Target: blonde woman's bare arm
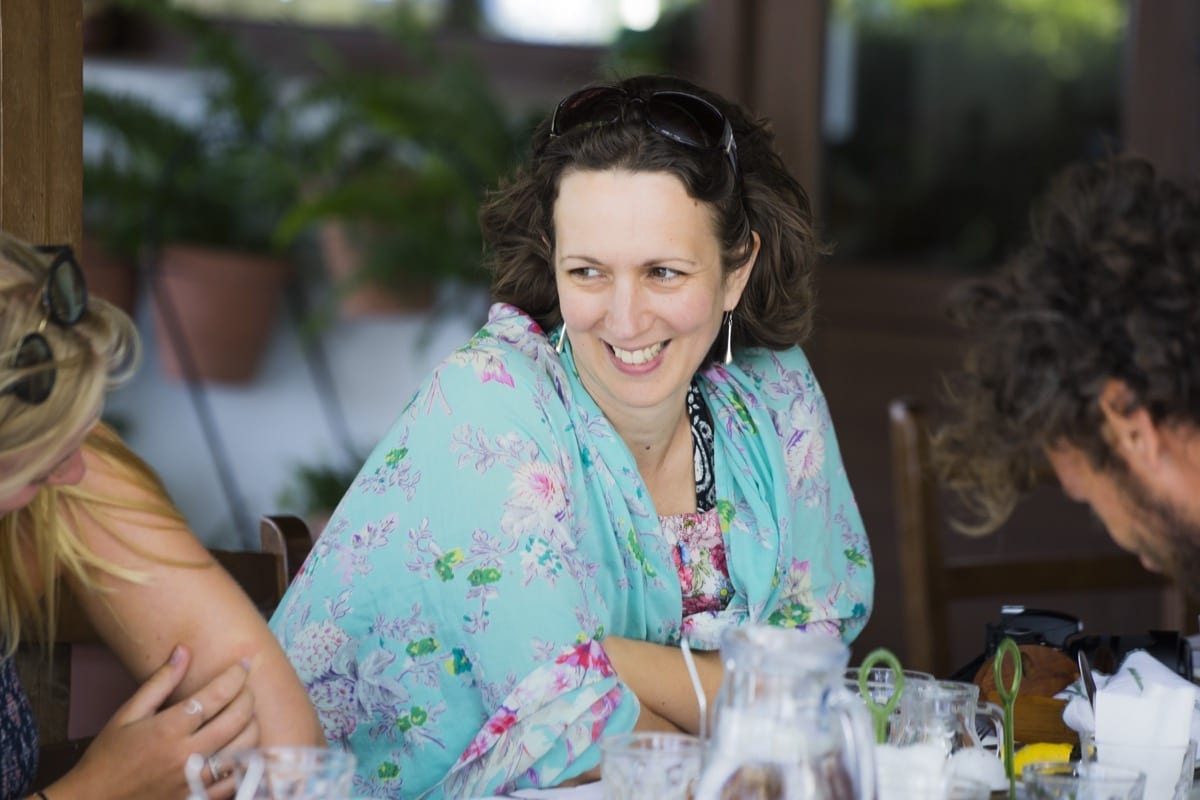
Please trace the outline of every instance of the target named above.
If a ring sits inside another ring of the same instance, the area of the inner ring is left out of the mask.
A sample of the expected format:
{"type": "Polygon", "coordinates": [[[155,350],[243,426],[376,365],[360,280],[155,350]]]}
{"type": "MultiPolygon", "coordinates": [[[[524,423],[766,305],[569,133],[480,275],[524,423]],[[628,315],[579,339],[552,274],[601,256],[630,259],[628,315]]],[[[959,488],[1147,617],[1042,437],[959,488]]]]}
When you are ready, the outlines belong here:
{"type": "Polygon", "coordinates": [[[191,666],[171,697],[172,702],[190,696],[232,665],[243,664],[248,670],[247,687],[252,691],[261,744],[324,744],[318,720],[304,689],[265,620],[231,577],[211,559],[206,549],[181,521],[139,508],[161,507],[166,501],[154,487],[146,486],[85,448],[86,474],[78,489],[80,495],[117,499],[121,506],[97,506],[96,514],[80,514],[77,523],[79,536],[98,557],[144,576],[140,583],[107,575],[99,577],[100,592],[73,585],[86,611],[104,639],[136,678],[145,680],[168,659],[175,645],[183,644],[191,653],[191,666]]]}

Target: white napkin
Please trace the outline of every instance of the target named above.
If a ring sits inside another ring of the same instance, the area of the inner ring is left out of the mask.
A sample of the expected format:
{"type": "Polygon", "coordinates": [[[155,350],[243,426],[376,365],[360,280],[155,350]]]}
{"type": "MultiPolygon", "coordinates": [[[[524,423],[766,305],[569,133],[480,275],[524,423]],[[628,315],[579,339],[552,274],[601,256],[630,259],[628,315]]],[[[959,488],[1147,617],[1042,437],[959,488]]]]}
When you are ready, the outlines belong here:
{"type": "Polygon", "coordinates": [[[1200,722],[1197,712],[1198,689],[1144,651],[1134,651],[1127,656],[1115,674],[1103,682],[1098,679],[1094,719],[1085,697],[1073,699],[1064,711],[1064,722],[1074,729],[1094,735],[1098,762],[1139,769],[1146,773],[1145,797],[1150,798],[1168,798],[1180,796],[1176,789],[1190,783],[1190,741],[1194,739],[1200,722]]]}
{"type": "MultiPolygon", "coordinates": [[[[1101,739],[1111,738],[1106,731],[1111,728],[1119,739],[1139,738],[1143,744],[1160,743],[1184,744],[1190,739],[1200,741],[1200,688],[1178,675],[1144,650],[1137,650],[1129,653],[1113,676],[1092,671],[1097,688],[1097,712],[1101,739]]],[[[1098,723],[1078,681],[1056,696],[1060,699],[1070,699],[1063,713],[1064,724],[1078,732],[1096,734],[1098,723]]]]}

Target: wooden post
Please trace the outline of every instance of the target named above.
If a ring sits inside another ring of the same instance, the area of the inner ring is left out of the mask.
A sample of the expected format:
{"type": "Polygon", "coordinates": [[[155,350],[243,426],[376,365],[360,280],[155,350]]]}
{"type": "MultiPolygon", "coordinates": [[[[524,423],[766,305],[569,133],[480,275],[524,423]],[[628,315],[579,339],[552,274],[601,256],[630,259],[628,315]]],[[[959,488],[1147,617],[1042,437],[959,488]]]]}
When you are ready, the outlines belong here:
{"type": "MultiPolygon", "coordinates": [[[[71,244],[79,251],[82,225],[82,3],[77,0],[0,0],[0,229],[36,244],[71,244]]],[[[67,728],[66,682],[70,660],[61,652],[48,670],[38,645],[37,651],[19,651],[17,663],[35,712],[43,744],[64,740],[67,728]]]]}
{"type": "Polygon", "coordinates": [[[1149,159],[1163,176],[1178,179],[1200,180],[1200,4],[1192,0],[1136,0],[1131,4],[1124,112],[1125,144],[1128,151],[1149,159]]]}
{"type": "Polygon", "coordinates": [[[819,220],[820,210],[823,148],[821,127],[824,56],[829,0],[707,0],[703,8],[699,47],[704,55],[699,64],[701,82],[718,92],[747,106],[753,113],[771,119],[779,150],[788,166],[807,191],[819,220]]]}
{"type": "Polygon", "coordinates": [[[78,252],[81,243],[82,217],[82,4],[79,0],[0,0],[0,229],[36,244],[72,244],[78,252]]]}

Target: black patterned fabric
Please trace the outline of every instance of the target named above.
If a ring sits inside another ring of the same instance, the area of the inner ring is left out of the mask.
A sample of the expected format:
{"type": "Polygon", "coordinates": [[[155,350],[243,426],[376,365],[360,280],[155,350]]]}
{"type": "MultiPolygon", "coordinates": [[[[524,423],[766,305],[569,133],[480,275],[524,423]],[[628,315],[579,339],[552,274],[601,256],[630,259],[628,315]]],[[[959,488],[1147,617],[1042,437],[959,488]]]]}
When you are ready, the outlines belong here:
{"type": "Polygon", "coordinates": [[[0,662],[0,800],[13,800],[27,796],[38,765],[39,743],[36,725],[28,698],[20,682],[14,659],[10,658],[0,662]]]}
{"type": "Polygon", "coordinates": [[[686,401],[687,410],[690,419],[693,443],[693,455],[695,478],[697,513],[705,513],[716,506],[716,490],[713,470],[715,449],[712,417],[694,381],[689,388],[686,401]]]}

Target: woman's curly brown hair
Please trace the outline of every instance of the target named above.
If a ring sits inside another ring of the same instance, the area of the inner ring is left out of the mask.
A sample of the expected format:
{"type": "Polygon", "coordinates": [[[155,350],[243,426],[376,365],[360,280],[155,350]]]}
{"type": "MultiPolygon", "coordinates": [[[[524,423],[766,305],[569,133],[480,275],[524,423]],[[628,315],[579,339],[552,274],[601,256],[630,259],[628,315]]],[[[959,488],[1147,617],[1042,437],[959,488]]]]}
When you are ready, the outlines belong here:
{"type": "MultiPolygon", "coordinates": [[[[492,299],[522,308],[548,333],[561,323],[553,264],[554,231],[553,210],[562,176],[570,170],[626,169],[669,173],[679,178],[691,196],[709,205],[722,246],[723,266],[728,273],[742,264],[752,249],[752,231],[760,234],[761,250],[734,317],[734,343],[738,348],[751,346],[784,349],[804,342],[812,328],[813,299],[812,270],[821,249],[814,231],[808,197],[774,149],[774,137],[765,121],[752,120],[743,109],[683,79],[663,76],[639,76],[616,83],[632,97],[648,98],[655,91],[687,92],[703,98],[720,110],[731,123],[737,150],[738,174],[734,174],[723,152],[683,147],[648,128],[634,103],[630,104],[622,121],[577,130],[551,139],[549,117],[533,133],[531,161],[491,194],[481,210],[480,219],[487,250],[487,265],[493,274],[492,299]]],[[[709,359],[717,358],[716,344],[709,359]]]]}
{"type": "Polygon", "coordinates": [[[934,457],[942,480],[960,495],[979,522],[959,526],[968,533],[989,533],[1007,518],[1021,494],[1035,484],[1047,448],[1064,443],[1080,449],[1098,470],[1118,464],[1101,431],[1100,393],[1109,378],[1125,382],[1135,399],[1129,411],[1144,407],[1157,423],[1200,425],[1200,197],[1195,186],[1183,186],[1158,177],[1147,161],[1125,157],[1070,167],[1057,177],[1042,205],[1033,215],[1031,240],[995,277],[966,285],[952,303],[951,314],[972,336],[962,372],[947,379],[947,400],[955,415],[934,437],[934,457]]]}

